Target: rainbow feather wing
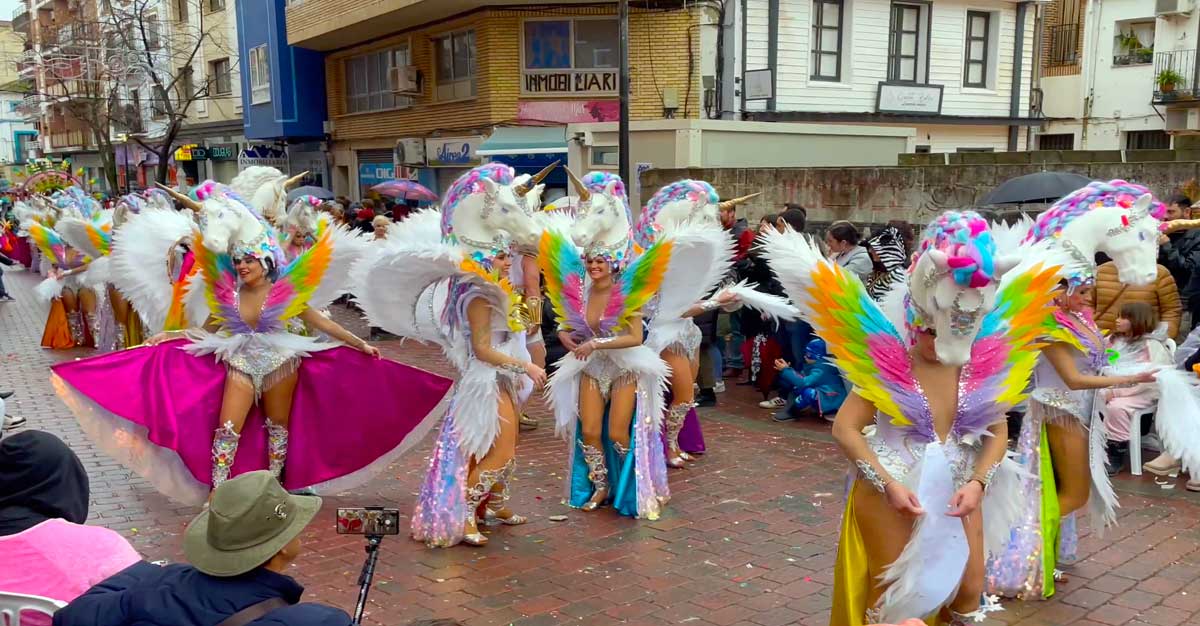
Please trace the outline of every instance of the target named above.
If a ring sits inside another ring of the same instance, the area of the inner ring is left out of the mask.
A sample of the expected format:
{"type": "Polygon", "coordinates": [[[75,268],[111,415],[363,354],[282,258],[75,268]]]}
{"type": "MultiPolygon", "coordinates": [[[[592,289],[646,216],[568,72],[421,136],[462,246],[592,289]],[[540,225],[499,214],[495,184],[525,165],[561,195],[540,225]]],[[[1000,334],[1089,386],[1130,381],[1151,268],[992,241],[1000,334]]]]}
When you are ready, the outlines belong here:
{"type": "Polygon", "coordinates": [[[44,255],[54,260],[54,264],[61,267],[70,264],[67,255],[67,246],[57,232],[37,221],[29,223],[28,230],[30,237],[44,255]]]}
{"type": "Polygon", "coordinates": [[[1044,336],[1048,319],[1053,319],[1053,300],[1059,279],[1058,268],[1038,264],[1014,277],[1007,276],[997,295],[994,308],[985,315],[978,335],[972,346],[969,364],[964,370],[961,391],[965,396],[958,401],[964,409],[955,424],[954,431],[958,436],[978,435],[995,423],[1003,419],[1007,411],[1027,396],[1026,389],[1039,355],[1039,337],[1044,336]]]}
{"type": "Polygon", "coordinates": [[[564,234],[548,229],[543,234],[539,243],[538,263],[544,278],[547,294],[556,315],[557,322],[564,330],[586,331],[587,325],[585,315],[583,294],[585,270],[579,248],[564,234]]]}
{"type": "Polygon", "coordinates": [[[671,240],[664,240],[653,245],[640,255],[619,275],[617,288],[613,289],[603,317],[602,329],[606,331],[627,327],[632,317],[640,313],[642,309],[660,289],[669,266],[674,245],[671,240]]]}
{"type": "Polygon", "coordinates": [[[94,222],[87,223],[87,235],[94,248],[100,252],[102,256],[106,256],[111,252],[112,230],[111,221],[101,224],[94,222]]]}
{"type": "Polygon", "coordinates": [[[215,253],[204,246],[202,234],[197,230],[193,236],[194,242],[192,246],[195,262],[204,281],[205,296],[212,318],[224,329],[237,334],[249,333],[253,331],[243,320],[237,305],[237,278],[231,258],[228,254],[215,253]]]}
{"type": "Polygon", "coordinates": [[[824,339],[837,364],[860,396],[870,402],[896,426],[912,428],[929,441],[933,436],[933,426],[911,370],[911,362],[904,342],[896,329],[878,307],[859,280],[843,271],[841,267],[825,262],[817,264],[811,276],[807,307],[814,313],[811,321],[818,334],[824,339]]]}
{"type": "Polygon", "coordinates": [[[303,312],[308,306],[309,300],[324,279],[333,255],[333,240],[328,229],[316,243],[286,266],[272,286],[267,298],[259,324],[260,333],[281,330],[285,322],[303,312]]]}

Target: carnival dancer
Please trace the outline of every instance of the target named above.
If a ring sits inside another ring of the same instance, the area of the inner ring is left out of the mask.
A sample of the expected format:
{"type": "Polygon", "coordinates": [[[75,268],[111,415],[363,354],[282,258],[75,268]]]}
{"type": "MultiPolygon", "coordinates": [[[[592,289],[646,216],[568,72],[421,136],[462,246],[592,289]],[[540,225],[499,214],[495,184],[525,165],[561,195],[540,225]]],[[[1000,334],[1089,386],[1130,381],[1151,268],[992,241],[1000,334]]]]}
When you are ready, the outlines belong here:
{"type": "Polygon", "coordinates": [[[558,322],[560,340],[571,352],[560,359],[548,388],[556,419],[556,431],[567,440],[566,504],[590,512],[610,502],[621,515],[654,520],[669,497],[664,452],[661,442],[662,398],[666,365],[655,352],[643,345],[642,307],[667,284],[686,284],[685,272],[695,267],[674,256],[673,241],[663,240],[634,258],[628,209],[621,180],[613,174],[596,174],[606,178],[603,191],[582,198],[571,236],[549,229],[542,236],[538,259],[558,322]],[[676,273],[674,282],[664,282],[670,265],[676,273]]]}
{"type": "MultiPolygon", "coordinates": [[[[718,211],[731,209],[759,195],[753,194],[722,202],[714,188],[705,181],[683,180],[664,187],[652,196],[633,230],[634,241],[645,250],[661,238],[675,236],[685,228],[690,248],[695,248],[689,267],[689,282],[697,287],[692,298],[682,309],[662,306],[662,298],[651,299],[645,313],[649,321],[646,342],[670,367],[670,404],[665,417],[665,434],[668,447],[668,466],[679,469],[694,458],[688,450],[704,450],[704,439],[695,407],[693,383],[699,370],[699,351],[702,335],[692,318],[720,307],[732,310],[744,304],[785,320],[795,318],[796,311],[784,299],[754,291],[748,283],[727,286],[718,293],[713,293],[729,272],[734,254],[734,242],[719,222],[718,211]]],[[[577,184],[581,199],[594,192],[599,182],[587,179],[577,184]]]]}
{"type": "Polygon", "coordinates": [[[542,185],[529,186],[530,176],[515,177],[511,167],[496,163],[474,168],[455,181],[447,191],[440,210],[420,211],[403,220],[353,271],[356,299],[371,324],[394,334],[439,345],[460,374],[440,431],[412,519],[412,537],[431,547],[450,547],[462,542],[479,547],[489,540],[479,529],[480,508],[484,518],[496,524],[519,525],[528,520],[508,508],[511,481],[516,469],[515,448],[518,425],[517,403],[523,386],[544,384],[545,371],[531,362],[525,349],[525,310],[508,279],[514,245],[528,247],[541,234],[532,210],[539,205],[542,185]]]}
{"type": "MultiPolygon", "coordinates": [[[[282,232],[285,238],[284,249],[285,258],[291,260],[298,256],[313,245],[318,233],[320,216],[317,209],[321,204],[321,199],[311,195],[302,195],[294,199],[289,205],[286,212],[280,220],[282,232]]],[[[331,217],[325,216],[328,221],[331,217]]]]}
{"type": "Polygon", "coordinates": [[[764,253],[788,293],[827,344],[853,389],[838,414],[832,432],[857,472],[848,495],[836,567],[832,625],[841,626],[938,617],[956,626],[969,623],[998,608],[983,595],[985,549],[1002,545],[1021,505],[1017,466],[1003,461],[1007,442],[1005,411],[1019,400],[1038,355],[1030,345],[1049,314],[1058,270],[1027,259],[1028,266],[1003,272],[1010,261],[998,259],[986,222],[973,212],[947,212],[928,226],[909,274],[906,323],[903,332],[883,314],[858,278],[824,258],[815,244],[794,231],[765,233],[764,253]]]}
{"type": "MultiPolygon", "coordinates": [[[[53,367],[55,388],[89,435],[109,453],[152,482],[163,493],[185,503],[202,503],[213,488],[233,475],[266,467],[289,489],[317,488],[339,490],[358,485],[420,439],[432,423],[431,416],[451,383],[448,379],[380,358],[378,350],[315,311],[343,292],[348,269],[362,247],[356,236],[342,229],[329,228],[310,250],[285,265],[275,231],[226,187],[209,182],[199,188],[201,228],[192,235],[200,279],[192,287],[203,288],[210,316],[206,327],[152,337],[146,346],[53,367]],[[285,321],[297,316],[347,345],[291,335],[283,330],[285,321]],[[138,380],[141,393],[133,394],[112,380],[138,380]]],[[[182,194],[176,198],[185,205],[196,203],[182,194]]]]}
{"type": "Polygon", "coordinates": [[[1108,358],[1106,340],[1091,318],[1090,302],[1095,273],[1094,255],[1102,250],[1112,257],[1123,282],[1146,284],[1157,277],[1157,239],[1164,208],[1143,187],[1120,181],[1092,183],[1060,200],[1039,216],[1026,237],[1026,244],[1043,244],[1062,251],[1069,262],[1065,267],[1053,317],[1038,339],[1044,346],[1032,379],[1034,387],[1016,445],[1017,459],[1027,472],[1022,489],[1027,495],[1027,504],[1004,549],[993,552],[988,563],[987,592],[1026,600],[1054,595],[1060,539],[1060,520],[1089,504],[1093,531],[1101,532],[1116,521],[1117,498],[1105,470],[1106,434],[1095,398],[1097,389],[1155,381],[1153,372],[1103,375],[1108,358]]]}

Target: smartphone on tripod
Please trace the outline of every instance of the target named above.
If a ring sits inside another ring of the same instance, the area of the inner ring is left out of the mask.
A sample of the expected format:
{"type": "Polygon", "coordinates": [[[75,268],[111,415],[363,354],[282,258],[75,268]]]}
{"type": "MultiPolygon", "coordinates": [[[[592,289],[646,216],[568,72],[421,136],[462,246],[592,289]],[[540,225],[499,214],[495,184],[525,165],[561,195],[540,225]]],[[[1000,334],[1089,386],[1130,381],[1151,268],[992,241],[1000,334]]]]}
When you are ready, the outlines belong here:
{"type": "Polygon", "coordinates": [[[365,535],[367,542],[365,549],[367,555],[358,582],[360,588],[358,599],[352,621],[353,624],[361,624],[367,598],[372,581],[378,557],[380,545],[384,536],[400,534],[399,510],[394,508],[374,507],[337,508],[337,534],[365,535]]]}

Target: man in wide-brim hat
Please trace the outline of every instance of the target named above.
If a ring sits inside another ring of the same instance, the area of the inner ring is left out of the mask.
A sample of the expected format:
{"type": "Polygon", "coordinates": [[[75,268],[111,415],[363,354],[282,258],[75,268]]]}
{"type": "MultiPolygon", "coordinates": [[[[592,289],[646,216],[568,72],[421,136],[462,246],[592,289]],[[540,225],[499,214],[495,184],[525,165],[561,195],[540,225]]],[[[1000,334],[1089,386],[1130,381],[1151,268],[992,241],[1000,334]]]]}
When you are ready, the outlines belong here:
{"type": "Polygon", "coordinates": [[[322,605],[299,602],[304,587],[283,573],[301,552],[300,535],[322,506],[320,497],[287,494],[267,470],[245,473],[220,485],[213,493],[211,504],[188,525],[184,538],[184,552],[191,565],[158,566],[141,561],[97,585],[54,616],[54,626],[119,626],[127,624],[174,626],[248,626],[254,624],[271,624],[341,626],[352,623],[345,611],[322,605]]]}

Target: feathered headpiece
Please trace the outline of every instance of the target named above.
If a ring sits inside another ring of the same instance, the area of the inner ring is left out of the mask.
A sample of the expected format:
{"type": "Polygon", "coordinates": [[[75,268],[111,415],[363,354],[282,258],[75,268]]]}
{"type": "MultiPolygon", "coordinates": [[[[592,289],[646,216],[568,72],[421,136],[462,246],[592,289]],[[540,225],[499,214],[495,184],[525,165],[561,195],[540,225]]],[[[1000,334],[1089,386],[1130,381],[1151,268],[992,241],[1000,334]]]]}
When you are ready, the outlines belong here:
{"type": "Polygon", "coordinates": [[[470,170],[454,181],[448,189],[443,200],[442,207],[441,233],[444,241],[456,243],[466,243],[473,249],[469,256],[471,260],[491,271],[494,258],[501,254],[510,254],[514,243],[507,233],[495,231],[491,240],[485,243],[480,241],[460,242],[454,231],[453,218],[455,210],[462,201],[473,194],[486,192],[487,187],[483,181],[487,179],[499,185],[511,185],[515,178],[515,172],[512,167],[501,163],[489,163],[470,170]]]}
{"type": "Polygon", "coordinates": [[[618,241],[606,241],[599,237],[592,237],[589,244],[582,251],[583,260],[600,258],[608,263],[613,272],[619,272],[626,267],[633,257],[633,241],[628,232],[633,223],[633,219],[624,182],[618,175],[609,172],[593,171],[579,179],[568,169],[568,173],[579,194],[580,202],[577,217],[584,217],[590,212],[598,197],[605,197],[620,204],[624,211],[626,234],[618,241]]]}
{"type": "Polygon", "coordinates": [[[930,328],[932,311],[923,309],[911,297],[912,290],[922,287],[926,290],[933,289],[941,277],[949,275],[958,291],[949,312],[955,333],[965,333],[971,330],[981,311],[964,309],[959,305],[963,294],[969,290],[980,290],[994,285],[999,277],[996,265],[996,246],[986,221],[978,213],[971,211],[947,211],[933,220],[925,230],[909,271],[910,293],[906,300],[907,320],[910,330],[930,328]],[[923,257],[927,257],[930,262],[922,264],[923,257]]]}

